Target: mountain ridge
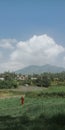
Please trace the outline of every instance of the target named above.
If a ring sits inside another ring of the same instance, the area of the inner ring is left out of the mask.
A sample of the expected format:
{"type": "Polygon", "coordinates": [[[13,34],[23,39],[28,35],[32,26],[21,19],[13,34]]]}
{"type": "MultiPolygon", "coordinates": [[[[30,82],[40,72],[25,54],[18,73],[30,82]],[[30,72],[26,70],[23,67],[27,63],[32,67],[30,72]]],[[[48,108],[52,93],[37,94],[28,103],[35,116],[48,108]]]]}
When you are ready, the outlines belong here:
{"type": "Polygon", "coordinates": [[[25,74],[35,74],[33,73],[38,74],[40,74],[45,72],[58,73],[64,71],[65,71],[65,68],[52,65],[46,64],[47,65],[37,66],[39,65],[34,65],[28,66],[22,69],[16,71],[15,73],[17,73],[20,74],[18,73],[25,74]]]}

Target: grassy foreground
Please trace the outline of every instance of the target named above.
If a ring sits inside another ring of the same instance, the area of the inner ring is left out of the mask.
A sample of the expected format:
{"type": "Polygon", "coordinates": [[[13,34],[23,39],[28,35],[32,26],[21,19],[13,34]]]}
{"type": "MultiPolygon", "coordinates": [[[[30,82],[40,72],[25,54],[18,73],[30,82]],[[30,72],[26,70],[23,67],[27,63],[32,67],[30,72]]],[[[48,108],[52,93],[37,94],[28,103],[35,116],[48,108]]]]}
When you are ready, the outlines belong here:
{"type": "Polygon", "coordinates": [[[54,88],[50,88],[42,90],[44,91],[39,91],[25,92],[25,102],[23,106],[21,105],[20,98],[22,94],[22,91],[18,92],[16,91],[12,91],[7,90],[5,93],[5,90],[1,91],[0,92],[1,94],[6,93],[8,96],[8,98],[1,98],[0,101],[0,130],[65,130],[65,88],[63,87],[56,87],[56,89],[54,88]],[[14,97],[12,96],[17,95],[14,97]]]}

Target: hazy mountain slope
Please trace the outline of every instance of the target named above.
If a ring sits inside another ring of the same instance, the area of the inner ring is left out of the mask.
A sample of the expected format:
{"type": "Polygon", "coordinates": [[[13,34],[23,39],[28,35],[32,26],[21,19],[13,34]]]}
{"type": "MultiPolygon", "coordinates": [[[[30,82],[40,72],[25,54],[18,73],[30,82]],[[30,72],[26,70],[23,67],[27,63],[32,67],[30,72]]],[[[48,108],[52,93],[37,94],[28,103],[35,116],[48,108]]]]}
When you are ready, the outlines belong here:
{"type": "Polygon", "coordinates": [[[49,65],[38,66],[32,65],[33,66],[29,66],[22,69],[16,71],[16,73],[29,74],[34,74],[32,73],[39,74],[45,72],[52,72],[53,73],[65,71],[65,68],[55,66],[49,65]]]}

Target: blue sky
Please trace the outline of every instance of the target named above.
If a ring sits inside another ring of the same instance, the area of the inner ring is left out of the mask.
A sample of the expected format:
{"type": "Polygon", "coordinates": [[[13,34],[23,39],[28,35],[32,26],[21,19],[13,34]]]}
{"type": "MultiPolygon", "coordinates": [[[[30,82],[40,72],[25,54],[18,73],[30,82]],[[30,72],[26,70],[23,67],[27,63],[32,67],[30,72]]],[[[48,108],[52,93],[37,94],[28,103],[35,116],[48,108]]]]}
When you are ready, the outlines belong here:
{"type": "MultiPolygon", "coordinates": [[[[35,34],[37,36],[36,39],[39,36],[45,35],[48,41],[48,38],[52,38],[55,42],[58,45],[62,45],[60,46],[65,47],[65,0],[0,0],[0,45],[0,52],[1,62],[6,64],[5,61],[8,62],[9,62],[9,56],[13,55],[17,48],[20,41],[24,41],[27,45],[27,40],[33,39],[35,34]],[[15,41],[13,47],[11,42],[13,42],[13,40],[15,41]],[[8,50],[4,49],[7,47],[9,47],[8,50]],[[4,43],[3,44],[2,40],[5,39],[4,43]],[[9,50],[10,46],[11,48],[11,50],[9,50]],[[6,47],[3,46],[5,45],[6,47]],[[8,45],[7,43],[8,41],[8,45]]],[[[64,66],[65,65],[63,62],[63,65],[59,64],[62,66],[64,66]]],[[[24,67],[24,61],[22,67],[24,67]]],[[[62,55],[64,56],[64,51],[62,55]]],[[[21,65],[19,63],[20,67],[21,69],[21,65]]],[[[12,65],[12,69],[13,67],[15,65],[12,65]]],[[[44,36],[43,37],[43,39],[45,39],[44,36]]],[[[13,61],[12,64],[14,64],[13,61]]],[[[3,69],[6,70],[6,69],[7,68],[3,69]]],[[[17,54],[19,57],[18,53],[17,54]]],[[[41,64],[43,64],[42,62],[41,64]]],[[[35,65],[35,62],[34,63],[35,65]]],[[[54,65],[54,62],[53,63],[54,65]]]]}
{"type": "Polygon", "coordinates": [[[30,38],[32,35],[37,34],[42,34],[46,33],[54,38],[62,44],[64,44],[65,42],[65,0],[0,0],[0,38],[15,38],[19,40],[24,40],[30,38]]]}

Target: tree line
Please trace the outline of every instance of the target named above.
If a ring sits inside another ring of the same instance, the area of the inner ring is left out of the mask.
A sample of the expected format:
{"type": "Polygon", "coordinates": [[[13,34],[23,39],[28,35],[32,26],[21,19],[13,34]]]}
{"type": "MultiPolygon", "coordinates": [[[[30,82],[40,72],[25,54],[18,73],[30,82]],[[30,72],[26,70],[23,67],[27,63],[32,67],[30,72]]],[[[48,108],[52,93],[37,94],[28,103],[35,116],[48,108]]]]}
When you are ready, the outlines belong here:
{"type": "Polygon", "coordinates": [[[65,86],[65,72],[60,72],[62,73],[46,73],[38,74],[28,75],[28,78],[25,80],[19,82],[21,86],[22,85],[27,85],[25,86],[29,85],[34,86],[44,87],[55,86],[53,85],[57,86],[55,85],[59,86],[62,85],[60,86],[65,86]]]}
{"type": "Polygon", "coordinates": [[[44,87],[55,86],[53,85],[57,86],[55,85],[60,86],[65,86],[65,72],[57,73],[44,73],[40,74],[26,75],[18,74],[9,72],[5,72],[5,73],[0,74],[0,89],[4,89],[5,87],[5,89],[16,88],[20,85],[29,86],[33,86],[44,87]]]}

